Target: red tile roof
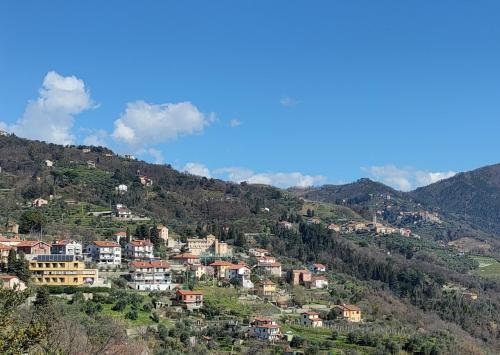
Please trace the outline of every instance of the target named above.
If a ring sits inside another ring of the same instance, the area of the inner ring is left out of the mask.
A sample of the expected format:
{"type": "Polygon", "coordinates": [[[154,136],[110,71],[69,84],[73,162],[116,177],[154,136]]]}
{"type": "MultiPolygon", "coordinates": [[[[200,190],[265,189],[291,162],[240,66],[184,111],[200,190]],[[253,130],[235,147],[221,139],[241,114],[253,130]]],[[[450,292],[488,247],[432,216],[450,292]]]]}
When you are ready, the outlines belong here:
{"type": "Polygon", "coordinates": [[[18,278],[17,276],[13,275],[4,274],[0,274],[0,279],[3,280],[10,280],[18,278]]]}
{"type": "Polygon", "coordinates": [[[2,244],[0,242],[0,250],[8,250],[13,249],[13,247],[8,245],[2,244]]]}
{"type": "Polygon", "coordinates": [[[199,291],[185,290],[177,290],[176,293],[180,295],[203,295],[203,292],[199,291]]]}
{"type": "Polygon", "coordinates": [[[112,241],[94,241],[91,243],[99,247],[120,247],[120,244],[117,243],[112,241]]]}
{"type": "Polygon", "coordinates": [[[181,254],[176,255],[172,257],[170,258],[172,259],[199,259],[199,257],[193,254],[187,253],[183,253],[181,254]]]}
{"type": "Polygon", "coordinates": [[[69,244],[73,242],[72,240],[56,240],[52,242],[52,245],[61,245],[61,246],[69,244]]]}
{"type": "Polygon", "coordinates": [[[134,246],[150,246],[154,244],[149,241],[150,240],[133,240],[129,243],[132,244],[134,246]]]}
{"type": "Polygon", "coordinates": [[[212,266],[232,266],[233,264],[229,262],[220,260],[214,262],[208,265],[212,266]]]}
{"type": "Polygon", "coordinates": [[[37,245],[38,244],[44,244],[48,246],[50,246],[46,243],[41,241],[20,241],[16,246],[17,248],[22,247],[33,247],[37,245]]]}
{"type": "Polygon", "coordinates": [[[127,236],[127,233],[122,231],[118,231],[120,232],[116,232],[114,235],[114,236],[118,236],[125,237],[127,236]]]}
{"type": "Polygon", "coordinates": [[[161,260],[153,260],[151,261],[133,261],[129,264],[133,267],[142,268],[170,268],[170,264],[168,262],[161,260]]]}
{"type": "Polygon", "coordinates": [[[341,305],[337,305],[336,307],[350,311],[360,311],[360,308],[355,305],[343,304],[341,305]]]}

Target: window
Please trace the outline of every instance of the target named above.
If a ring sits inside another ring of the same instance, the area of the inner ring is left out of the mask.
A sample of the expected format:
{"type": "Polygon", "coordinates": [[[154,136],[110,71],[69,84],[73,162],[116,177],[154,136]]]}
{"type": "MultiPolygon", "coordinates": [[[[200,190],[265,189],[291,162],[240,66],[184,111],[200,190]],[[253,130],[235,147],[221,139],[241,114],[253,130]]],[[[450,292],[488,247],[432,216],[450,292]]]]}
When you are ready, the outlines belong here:
{"type": "Polygon", "coordinates": [[[78,278],[74,277],[76,278],[73,278],[73,282],[76,283],[78,283],[78,278]]]}
{"type": "Polygon", "coordinates": [[[78,268],[78,263],[75,263],[73,264],[74,268],[78,268]]]}

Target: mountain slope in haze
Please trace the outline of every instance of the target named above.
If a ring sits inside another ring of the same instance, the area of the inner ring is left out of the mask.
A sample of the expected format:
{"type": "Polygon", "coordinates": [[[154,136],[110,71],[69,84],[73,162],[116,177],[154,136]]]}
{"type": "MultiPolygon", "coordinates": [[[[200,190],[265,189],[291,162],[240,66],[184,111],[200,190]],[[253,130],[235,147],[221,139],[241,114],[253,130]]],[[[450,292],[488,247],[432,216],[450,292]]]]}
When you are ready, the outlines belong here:
{"type": "Polygon", "coordinates": [[[455,176],[415,190],[406,194],[414,199],[426,205],[440,209],[442,213],[461,219],[466,222],[476,226],[490,233],[500,234],[500,164],[497,164],[477,169],[469,172],[460,173],[455,176]]]}

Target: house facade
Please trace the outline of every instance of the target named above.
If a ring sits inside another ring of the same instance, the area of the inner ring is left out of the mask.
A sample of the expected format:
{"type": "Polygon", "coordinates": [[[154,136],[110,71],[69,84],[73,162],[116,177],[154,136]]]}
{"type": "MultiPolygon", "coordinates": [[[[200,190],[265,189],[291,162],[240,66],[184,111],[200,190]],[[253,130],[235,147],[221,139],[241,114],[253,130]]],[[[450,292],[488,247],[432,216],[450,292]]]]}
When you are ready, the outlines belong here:
{"type": "Polygon", "coordinates": [[[51,253],[51,249],[49,244],[41,241],[21,241],[15,246],[17,251],[17,253],[22,253],[21,252],[28,256],[31,255],[40,255],[49,254],[51,253]]]}
{"type": "Polygon", "coordinates": [[[313,312],[302,312],[300,318],[300,323],[302,326],[313,327],[321,327],[323,326],[323,322],[319,315],[319,313],[313,312]]]}
{"type": "Polygon", "coordinates": [[[232,256],[232,248],[228,244],[224,242],[220,242],[215,236],[210,234],[204,238],[189,238],[187,241],[187,246],[190,252],[191,253],[197,255],[208,255],[221,257],[228,256],[232,256]]]}
{"type": "Polygon", "coordinates": [[[125,245],[125,256],[130,259],[153,259],[154,257],[153,248],[154,250],[153,244],[148,240],[133,240],[125,245]]]}
{"type": "Polygon", "coordinates": [[[257,262],[256,267],[260,269],[264,272],[268,273],[274,276],[281,277],[282,271],[282,267],[281,263],[277,262],[275,258],[273,257],[268,256],[265,256],[257,258],[257,262]]]}
{"type": "Polygon", "coordinates": [[[81,256],[83,252],[82,244],[78,242],[71,240],[55,240],[57,241],[53,241],[50,247],[50,253],[53,254],[59,254],[72,255],[81,256]]]}
{"type": "Polygon", "coordinates": [[[268,297],[272,296],[276,294],[276,284],[273,282],[269,280],[261,280],[256,283],[256,288],[257,294],[261,297],[268,297]]]}
{"type": "Polygon", "coordinates": [[[0,287],[6,289],[14,290],[19,291],[23,291],[27,288],[26,284],[17,277],[18,276],[5,274],[0,274],[0,287]]]}
{"type": "Polygon", "coordinates": [[[100,267],[116,267],[121,265],[121,249],[120,244],[112,241],[95,241],[88,245],[86,249],[88,254],[92,259],[100,267]]]}
{"type": "Polygon", "coordinates": [[[182,253],[171,257],[170,259],[173,264],[180,265],[186,265],[199,264],[199,257],[196,255],[189,253],[182,253]]]}
{"type": "Polygon", "coordinates": [[[335,306],[336,311],[341,317],[350,322],[354,322],[356,323],[361,322],[361,309],[358,307],[354,305],[344,304],[335,306]]]}
{"type": "Polygon", "coordinates": [[[269,318],[258,318],[260,317],[254,319],[251,328],[251,335],[252,335],[260,340],[269,341],[275,341],[281,339],[281,333],[279,325],[273,320],[269,318]]]}
{"type": "Polygon", "coordinates": [[[188,310],[194,310],[203,307],[203,292],[199,291],[185,290],[178,290],[176,293],[176,302],[183,307],[188,310]]]}
{"type": "Polygon", "coordinates": [[[303,269],[299,269],[297,270],[292,270],[290,273],[290,283],[293,285],[301,285],[308,286],[308,285],[311,281],[312,276],[310,271],[308,270],[303,269]]]}
{"type": "Polygon", "coordinates": [[[170,289],[171,283],[170,264],[165,261],[158,260],[144,261],[135,260],[130,263],[130,273],[131,282],[135,289],[142,291],[150,291],[157,290],[161,291],[170,289]]]}
{"type": "Polygon", "coordinates": [[[96,282],[98,277],[98,269],[87,269],[84,262],[77,259],[77,257],[73,255],[39,255],[29,262],[29,268],[32,274],[32,282],[38,285],[57,285],[70,286],[90,285],[96,282]]]}

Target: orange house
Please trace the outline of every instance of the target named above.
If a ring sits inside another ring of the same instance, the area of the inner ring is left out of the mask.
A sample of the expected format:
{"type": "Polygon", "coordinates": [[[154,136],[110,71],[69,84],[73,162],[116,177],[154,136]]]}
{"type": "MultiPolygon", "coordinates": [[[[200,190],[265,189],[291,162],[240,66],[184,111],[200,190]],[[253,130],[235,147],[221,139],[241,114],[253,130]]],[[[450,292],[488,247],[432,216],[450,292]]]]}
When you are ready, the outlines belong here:
{"type": "Polygon", "coordinates": [[[361,321],[361,309],[358,307],[354,305],[342,304],[343,305],[339,305],[335,306],[336,311],[345,319],[350,322],[356,322],[356,323],[361,321]]]}
{"type": "Polygon", "coordinates": [[[176,300],[178,304],[189,310],[199,309],[199,308],[203,307],[203,292],[199,291],[183,290],[178,290],[176,293],[176,300]]]}

